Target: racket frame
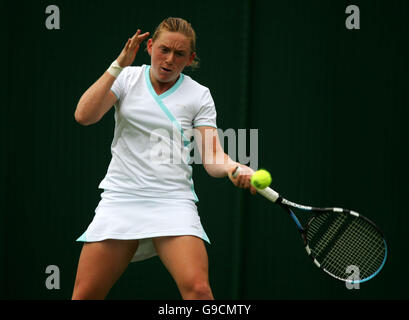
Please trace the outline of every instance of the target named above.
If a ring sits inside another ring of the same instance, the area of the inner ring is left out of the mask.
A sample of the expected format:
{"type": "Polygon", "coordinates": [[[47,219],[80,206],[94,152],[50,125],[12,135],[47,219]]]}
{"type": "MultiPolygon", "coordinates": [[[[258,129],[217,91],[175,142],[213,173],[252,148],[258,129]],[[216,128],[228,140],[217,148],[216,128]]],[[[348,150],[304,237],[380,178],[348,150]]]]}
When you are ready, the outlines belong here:
{"type": "MultiPolygon", "coordinates": [[[[316,266],[332,277],[339,280],[353,284],[365,282],[373,278],[381,271],[385,264],[388,254],[388,246],[384,235],[380,228],[371,220],[355,211],[350,210],[337,207],[332,207],[324,208],[308,206],[295,203],[284,198],[274,190],[269,187],[262,189],[256,189],[258,193],[272,202],[277,204],[287,212],[295,223],[303,241],[306,252],[316,266]],[[318,216],[325,213],[344,214],[349,214],[357,218],[363,219],[377,230],[382,237],[383,241],[384,241],[385,253],[383,261],[377,271],[363,279],[356,280],[344,279],[333,274],[326,269],[322,267],[321,263],[314,256],[309,246],[307,237],[308,229],[312,221],[318,216]],[[301,224],[299,220],[292,210],[292,208],[299,209],[313,215],[307,222],[305,227],[301,224]]],[[[232,177],[237,177],[242,168],[237,167],[233,173],[232,177]]]]}

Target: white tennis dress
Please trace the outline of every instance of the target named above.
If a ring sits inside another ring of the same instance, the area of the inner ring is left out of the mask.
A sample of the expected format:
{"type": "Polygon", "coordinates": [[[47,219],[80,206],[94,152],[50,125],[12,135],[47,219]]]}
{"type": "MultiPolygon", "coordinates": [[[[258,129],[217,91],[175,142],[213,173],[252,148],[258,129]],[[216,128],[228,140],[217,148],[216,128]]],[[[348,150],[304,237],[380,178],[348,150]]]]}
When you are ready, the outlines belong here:
{"type": "Polygon", "coordinates": [[[216,127],[216,111],[210,90],[182,73],[172,88],[158,96],[151,83],[149,75],[150,66],[145,65],[141,67],[128,67],[123,70],[114,83],[111,89],[118,99],[115,108],[115,128],[113,141],[111,147],[112,158],[105,176],[99,186],[103,191],[92,222],[82,236],[76,241],[91,242],[112,239],[140,239],[139,246],[132,261],[144,260],[157,254],[152,242],[152,237],[179,235],[194,235],[210,242],[201,224],[196,205],[198,198],[195,193],[192,177],[192,169],[189,164],[192,145],[193,127],[206,126],[216,127]]]}

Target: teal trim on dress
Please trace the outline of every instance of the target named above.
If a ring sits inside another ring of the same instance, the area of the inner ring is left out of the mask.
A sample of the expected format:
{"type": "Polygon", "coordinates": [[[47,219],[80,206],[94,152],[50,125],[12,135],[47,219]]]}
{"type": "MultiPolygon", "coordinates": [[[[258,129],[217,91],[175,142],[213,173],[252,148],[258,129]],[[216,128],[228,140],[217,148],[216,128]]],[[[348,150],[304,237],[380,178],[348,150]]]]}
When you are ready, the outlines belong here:
{"type": "Polygon", "coordinates": [[[179,88],[182,83],[184,79],[184,74],[181,73],[179,78],[173,86],[169,89],[163,93],[159,95],[154,90],[150,80],[150,76],[149,74],[151,66],[147,65],[145,71],[145,78],[148,85],[149,90],[156,100],[156,97],[160,98],[161,100],[167,97],[173,93],[179,88]]]}
{"type": "Polygon", "coordinates": [[[185,137],[184,132],[180,124],[169,110],[162,101],[162,96],[169,91],[170,91],[174,92],[177,88],[174,87],[179,87],[181,83],[183,80],[182,73],[176,84],[170,89],[164,93],[160,95],[157,94],[154,89],[150,80],[149,72],[150,68],[150,66],[146,66],[145,73],[145,79],[149,90],[151,94],[155,100],[162,110],[173,124],[174,124],[181,133],[183,140],[184,145],[186,145],[186,143],[190,143],[190,140],[185,137]]]}
{"type": "Polygon", "coordinates": [[[194,128],[199,127],[207,126],[212,127],[216,129],[218,128],[213,124],[202,124],[200,125],[195,125],[193,126],[194,128]]]}
{"type": "Polygon", "coordinates": [[[181,73],[179,78],[175,84],[169,89],[165,92],[158,96],[162,99],[162,100],[173,93],[179,88],[182,83],[184,79],[184,74],[181,73]]]}
{"type": "Polygon", "coordinates": [[[85,232],[75,241],[80,242],[87,242],[86,236],[86,232],[85,232]]]}
{"type": "Polygon", "coordinates": [[[111,89],[110,91],[112,92],[117,99],[118,100],[119,100],[119,96],[111,89]]]}
{"type": "MultiPolygon", "coordinates": [[[[179,131],[182,137],[183,144],[186,148],[191,142],[185,135],[183,129],[180,124],[163,102],[162,99],[167,97],[178,89],[182,83],[184,79],[184,75],[181,73],[179,78],[175,84],[168,90],[159,96],[155,91],[150,80],[150,69],[151,67],[147,65],[145,69],[145,80],[149,91],[152,96],[161,109],[172,123],[179,131]]],[[[188,165],[191,173],[190,178],[191,186],[191,190],[197,203],[199,200],[194,190],[193,182],[192,177],[192,166],[188,165]]]]}
{"type": "Polygon", "coordinates": [[[211,244],[211,243],[203,227],[202,228],[202,233],[203,231],[202,238],[202,239],[206,241],[210,244],[211,244]]]}

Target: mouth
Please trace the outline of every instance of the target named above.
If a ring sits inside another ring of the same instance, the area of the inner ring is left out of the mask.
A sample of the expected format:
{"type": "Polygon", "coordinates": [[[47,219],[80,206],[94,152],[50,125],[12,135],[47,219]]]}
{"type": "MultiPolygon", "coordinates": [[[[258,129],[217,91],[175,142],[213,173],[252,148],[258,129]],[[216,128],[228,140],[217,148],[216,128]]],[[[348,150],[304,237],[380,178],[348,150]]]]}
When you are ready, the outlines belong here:
{"type": "Polygon", "coordinates": [[[173,70],[163,67],[161,67],[161,70],[166,73],[169,73],[173,70]]]}

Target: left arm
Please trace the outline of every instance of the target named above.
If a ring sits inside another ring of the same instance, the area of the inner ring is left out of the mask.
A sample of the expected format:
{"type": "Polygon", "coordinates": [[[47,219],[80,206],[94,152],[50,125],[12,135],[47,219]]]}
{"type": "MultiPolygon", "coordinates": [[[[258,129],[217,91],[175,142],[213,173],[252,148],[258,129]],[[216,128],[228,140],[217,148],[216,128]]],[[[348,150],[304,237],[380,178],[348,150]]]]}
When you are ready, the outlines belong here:
{"type": "Polygon", "coordinates": [[[217,129],[209,126],[201,126],[195,128],[195,140],[201,153],[202,162],[208,174],[213,177],[219,178],[228,176],[235,186],[242,188],[249,188],[252,194],[256,194],[256,189],[250,185],[250,180],[253,170],[246,166],[234,161],[225,153],[220,144],[219,135],[218,137],[217,129]],[[232,177],[233,172],[238,165],[243,169],[237,178],[232,177]]]}

